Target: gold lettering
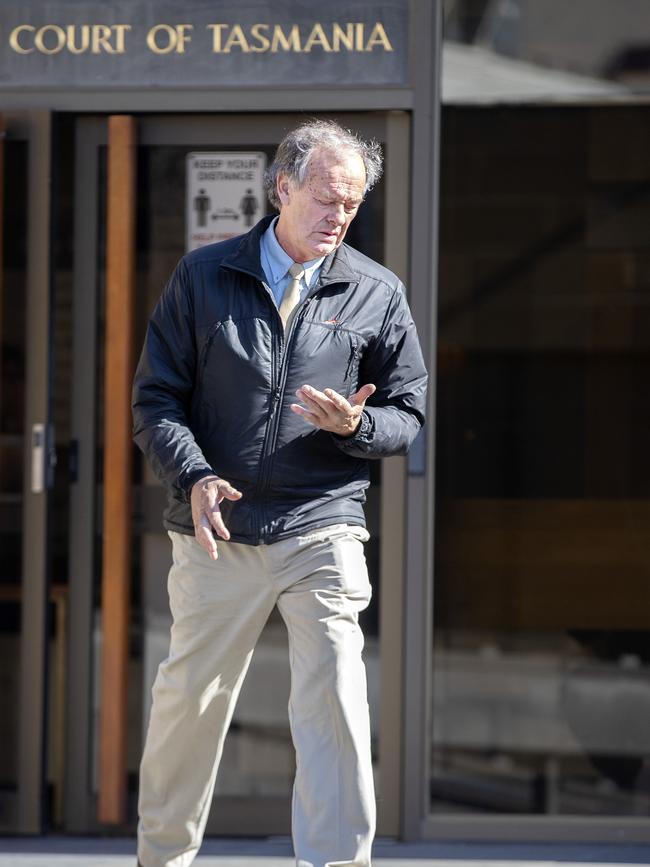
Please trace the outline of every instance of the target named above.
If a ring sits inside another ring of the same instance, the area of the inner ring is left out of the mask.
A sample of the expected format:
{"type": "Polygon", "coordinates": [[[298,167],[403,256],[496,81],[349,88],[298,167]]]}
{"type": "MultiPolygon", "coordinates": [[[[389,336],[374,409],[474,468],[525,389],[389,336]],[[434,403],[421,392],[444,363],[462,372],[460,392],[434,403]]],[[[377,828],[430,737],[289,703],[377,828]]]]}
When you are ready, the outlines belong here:
{"type": "Polygon", "coordinates": [[[210,24],[206,26],[213,31],[213,53],[220,53],[222,50],[222,31],[230,25],[220,23],[218,24],[210,24]]]}
{"type": "Polygon", "coordinates": [[[385,51],[391,52],[394,50],[383,26],[380,22],[377,22],[372,30],[365,48],[366,51],[372,51],[375,45],[379,45],[383,47],[385,51]]]}
{"type": "Polygon", "coordinates": [[[288,37],[285,34],[280,25],[275,25],[272,38],[271,47],[271,52],[276,53],[279,47],[285,51],[301,52],[300,35],[298,25],[293,25],[288,37]]]}
{"type": "Polygon", "coordinates": [[[34,33],[34,43],[37,50],[47,55],[59,53],[65,49],[71,54],[76,55],[82,54],[90,50],[96,54],[103,52],[110,53],[125,53],[125,32],[132,30],[131,25],[125,24],[106,25],[102,24],[69,24],[64,27],[53,24],[47,24],[38,29],[30,25],[20,25],[11,32],[9,42],[12,49],[18,53],[25,54],[30,53],[35,49],[26,47],[19,42],[23,31],[34,33]],[[110,43],[114,35],[115,45],[110,43]]]}
{"type": "Polygon", "coordinates": [[[31,53],[35,48],[25,48],[20,45],[19,36],[22,31],[31,31],[32,33],[35,31],[35,27],[25,24],[17,26],[11,33],[9,40],[10,46],[15,52],[23,54],[31,53]]]}
{"type": "Polygon", "coordinates": [[[112,26],[116,32],[116,42],[115,53],[121,54],[125,53],[125,34],[132,29],[132,26],[128,24],[116,24],[112,26]]]}
{"type": "Polygon", "coordinates": [[[36,48],[42,53],[49,55],[59,53],[65,47],[66,37],[65,31],[59,25],[50,24],[42,27],[36,32],[35,41],[36,48]],[[45,35],[51,32],[56,36],[56,45],[50,49],[45,43],[45,35]]]}
{"type": "Polygon", "coordinates": [[[314,45],[320,45],[325,52],[331,52],[332,49],[322,26],[320,23],[316,23],[312,29],[303,48],[303,52],[309,52],[314,45]]]}
{"type": "Polygon", "coordinates": [[[257,23],[251,26],[251,38],[258,41],[259,45],[251,45],[251,52],[264,52],[269,50],[271,43],[269,38],[261,31],[269,29],[270,25],[266,24],[257,23]]]}
{"type": "Polygon", "coordinates": [[[115,53],[115,50],[111,44],[110,40],[112,34],[111,27],[101,24],[97,24],[92,26],[92,42],[91,53],[98,54],[104,51],[111,54],[115,53]]]}
{"type": "Polygon", "coordinates": [[[230,53],[232,47],[238,47],[245,53],[250,53],[250,48],[249,46],[242,28],[239,24],[234,24],[224,46],[223,53],[230,53]]]}
{"type": "Polygon", "coordinates": [[[191,35],[185,32],[193,30],[193,24],[176,24],[177,40],[177,47],[176,49],[177,53],[185,53],[185,46],[187,42],[191,42],[191,35]]]}
{"type": "Polygon", "coordinates": [[[177,40],[177,31],[171,25],[165,24],[158,24],[151,28],[148,33],[146,39],[147,45],[151,51],[157,54],[167,54],[171,52],[176,48],[177,40]],[[159,46],[157,37],[159,33],[164,33],[167,41],[165,46],[159,46]]]}
{"type": "Polygon", "coordinates": [[[81,25],[79,29],[81,37],[81,44],[77,46],[77,25],[68,25],[66,29],[67,33],[67,47],[69,52],[73,54],[81,54],[88,50],[90,42],[90,25],[81,25]]]}
{"type": "Polygon", "coordinates": [[[353,26],[355,27],[355,47],[356,51],[363,52],[364,50],[364,23],[357,23],[353,26]]]}
{"type": "Polygon", "coordinates": [[[351,51],[354,49],[354,25],[350,23],[345,24],[345,32],[339,23],[333,23],[332,44],[332,50],[338,53],[341,49],[341,43],[346,50],[351,51]]]}

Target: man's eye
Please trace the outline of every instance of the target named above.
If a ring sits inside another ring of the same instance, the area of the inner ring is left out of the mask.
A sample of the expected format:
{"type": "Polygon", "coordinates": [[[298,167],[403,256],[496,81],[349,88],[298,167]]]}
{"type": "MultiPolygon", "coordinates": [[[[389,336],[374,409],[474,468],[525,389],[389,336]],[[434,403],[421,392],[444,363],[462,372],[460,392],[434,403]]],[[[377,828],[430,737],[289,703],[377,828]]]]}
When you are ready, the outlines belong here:
{"type": "MultiPolygon", "coordinates": [[[[357,211],[360,204],[344,204],[344,210],[347,214],[351,214],[357,211]]],[[[333,200],[325,200],[314,197],[316,202],[323,207],[329,207],[334,204],[339,204],[333,200]]]]}

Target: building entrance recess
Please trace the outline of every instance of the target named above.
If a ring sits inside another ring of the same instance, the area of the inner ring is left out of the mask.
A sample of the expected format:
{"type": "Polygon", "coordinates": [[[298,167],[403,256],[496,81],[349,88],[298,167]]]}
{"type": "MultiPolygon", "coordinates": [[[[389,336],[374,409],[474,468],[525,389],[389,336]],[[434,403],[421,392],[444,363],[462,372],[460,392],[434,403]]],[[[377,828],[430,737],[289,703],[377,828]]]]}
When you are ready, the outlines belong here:
{"type": "MultiPolygon", "coordinates": [[[[111,343],[104,344],[106,276],[110,264],[104,243],[108,197],[108,118],[77,118],[76,130],[74,346],[76,358],[72,400],[79,468],[70,515],[70,547],[84,555],[70,575],[71,603],[76,625],[71,635],[70,702],[83,708],[79,717],[68,721],[68,759],[75,771],[67,777],[66,814],[77,831],[95,826],[96,797],[104,798],[107,782],[99,752],[100,732],[117,723],[101,713],[101,650],[111,638],[102,631],[102,598],[98,565],[102,541],[101,505],[106,501],[101,472],[106,414],[114,411],[103,388],[105,366],[110,363],[111,343]],[[76,520],[80,514],[94,515],[93,520],[76,520]],[[95,374],[88,376],[89,359],[95,374]]],[[[300,116],[247,114],[222,116],[150,116],[134,118],[136,187],[134,303],[123,312],[125,330],[132,326],[134,358],[142,345],[147,318],[175,264],[186,251],[188,155],[254,153],[270,159],[283,132],[300,122],[300,116]]],[[[285,629],[274,613],[262,635],[236,711],[222,762],[208,834],[288,834],[294,758],[287,718],[289,676],[285,629]]],[[[373,462],[367,510],[371,539],[366,549],[376,597],[364,621],[373,731],[373,754],[383,833],[398,833],[398,813],[402,620],[392,615],[401,610],[403,516],[404,460],[373,462]]],[[[166,577],[170,562],[170,544],[161,522],[165,494],[145,462],[135,450],[131,509],[125,498],[124,517],[131,532],[131,585],[127,600],[125,659],[128,686],[126,718],[108,738],[125,738],[124,813],[114,818],[122,824],[134,821],[137,769],[149,710],[150,690],[158,663],[166,655],[170,619],[166,594],[166,577]]],[[[336,120],[385,145],[385,178],[367,198],[348,235],[349,243],[406,277],[409,123],[407,114],[336,114],[336,120]]],[[[207,222],[220,213],[218,203],[209,202],[207,222]]],[[[258,201],[259,217],[268,205],[258,201]]]]}

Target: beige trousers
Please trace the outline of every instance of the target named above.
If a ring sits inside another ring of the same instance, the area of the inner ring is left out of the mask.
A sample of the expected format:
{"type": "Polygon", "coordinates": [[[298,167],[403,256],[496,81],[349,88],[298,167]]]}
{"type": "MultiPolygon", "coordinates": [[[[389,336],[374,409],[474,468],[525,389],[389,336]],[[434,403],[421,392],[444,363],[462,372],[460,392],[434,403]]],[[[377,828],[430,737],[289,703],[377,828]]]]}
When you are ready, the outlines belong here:
{"type": "Polygon", "coordinates": [[[256,642],[276,603],[288,629],[291,675],[289,717],[297,764],[292,803],[292,831],[297,867],[370,867],[375,823],[375,808],[365,670],[362,658],[363,638],[357,615],[368,606],[371,594],[362,542],[369,538],[364,528],[339,524],[268,545],[251,546],[218,540],[219,559],[213,562],[193,537],[171,532],[174,559],[167,583],[173,620],[169,656],[159,667],[153,690],[153,703],[140,774],[138,853],[142,867],[187,867],[193,862],[202,841],[225,737],[256,642]]]}

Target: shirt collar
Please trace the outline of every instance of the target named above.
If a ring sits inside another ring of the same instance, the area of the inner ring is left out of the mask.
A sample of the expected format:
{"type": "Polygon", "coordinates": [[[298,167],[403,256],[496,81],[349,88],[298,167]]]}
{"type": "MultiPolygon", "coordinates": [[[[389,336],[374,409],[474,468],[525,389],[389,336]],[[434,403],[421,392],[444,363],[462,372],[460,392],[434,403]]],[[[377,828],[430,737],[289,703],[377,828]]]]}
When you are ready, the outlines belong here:
{"type": "MultiPolygon", "coordinates": [[[[262,242],[265,246],[268,262],[273,280],[275,284],[281,281],[287,274],[289,268],[294,261],[284,250],[277,239],[275,232],[278,216],[270,224],[262,236],[262,242]]],[[[302,263],[305,270],[304,278],[308,287],[310,285],[314,272],[322,265],[325,256],[302,263]]]]}

